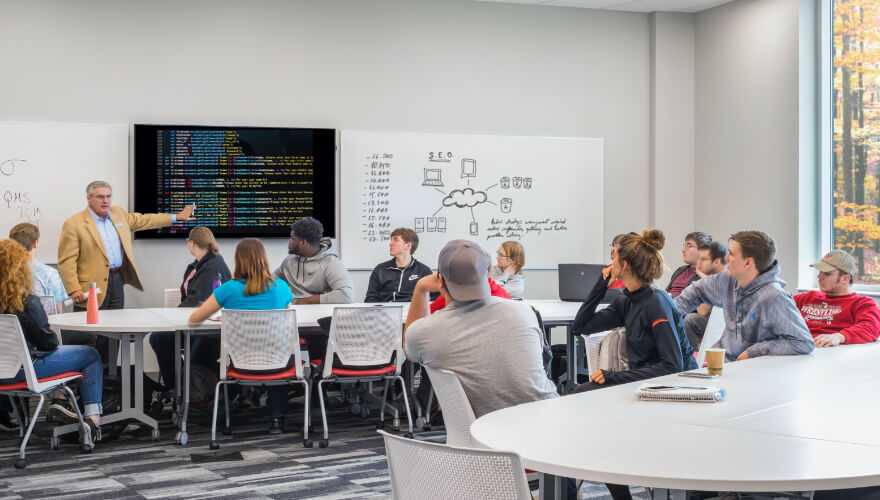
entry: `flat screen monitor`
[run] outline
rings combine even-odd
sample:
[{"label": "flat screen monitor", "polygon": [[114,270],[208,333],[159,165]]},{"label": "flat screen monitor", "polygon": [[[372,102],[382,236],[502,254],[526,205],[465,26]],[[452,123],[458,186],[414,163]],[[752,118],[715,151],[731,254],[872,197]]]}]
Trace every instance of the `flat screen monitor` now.
[{"label": "flat screen monitor", "polygon": [[288,237],[292,223],[301,218],[314,217],[324,224],[325,236],[335,237],[335,129],[245,127],[157,125],[135,124],[134,129],[134,210],[143,213],[177,213],[187,204],[196,205],[195,221],[177,223],[170,227],[134,233],[139,238],[185,238],[192,227],[199,225],[209,227],[216,237]]}]

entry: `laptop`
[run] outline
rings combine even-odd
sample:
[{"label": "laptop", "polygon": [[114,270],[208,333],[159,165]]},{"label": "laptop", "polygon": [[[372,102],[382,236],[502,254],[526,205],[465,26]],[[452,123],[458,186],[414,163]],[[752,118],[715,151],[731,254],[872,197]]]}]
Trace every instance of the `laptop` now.
[{"label": "laptop", "polygon": [[424,181],[421,186],[443,187],[444,185],[442,181],[442,173],[441,169],[432,169],[424,168]]},{"label": "laptop", "polygon": [[558,274],[559,298],[564,301],[585,301],[606,265],[602,264],[558,264]]}]

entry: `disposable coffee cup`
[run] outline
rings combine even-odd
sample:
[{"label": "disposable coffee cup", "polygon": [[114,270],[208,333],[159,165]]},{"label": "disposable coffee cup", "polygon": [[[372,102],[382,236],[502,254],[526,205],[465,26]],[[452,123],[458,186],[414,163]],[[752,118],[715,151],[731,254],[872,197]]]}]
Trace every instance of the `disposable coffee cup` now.
[{"label": "disposable coffee cup", "polygon": [[725,358],[725,349],[721,348],[710,348],[706,350],[706,360],[708,368],[708,374],[713,375],[721,375]]}]

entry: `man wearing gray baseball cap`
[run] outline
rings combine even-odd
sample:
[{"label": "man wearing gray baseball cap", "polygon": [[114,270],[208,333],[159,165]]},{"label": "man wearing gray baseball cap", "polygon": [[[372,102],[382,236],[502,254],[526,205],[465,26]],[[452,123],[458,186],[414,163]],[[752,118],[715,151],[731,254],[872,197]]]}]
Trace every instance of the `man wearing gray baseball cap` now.
[{"label": "man wearing gray baseball cap", "polygon": [[819,291],[810,291],[793,296],[795,302],[807,325],[817,347],[829,347],[845,344],[869,343],[877,340],[880,333],[880,310],[872,298],[859,295],[851,290],[854,277],[857,271],[855,262],[851,255],[842,250],[836,249],[828,253],[819,261],[810,265],[818,270],[818,281]]},{"label": "man wearing gray baseball cap", "polygon": [[[542,364],[542,334],[533,311],[524,303],[491,296],[488,280],[489,256],[476,242],[465,240],[452,240],[439,252],[438,273],[420,278],[415,287],[407,318],[404,339],[404,349],[409,360],[436,369],[450,370],[458,376],[477,418],[492,411],[528,402],[558,397],[554,386],[547,377]],[[429,314],[429,295],[439,291],[446,299],[448,307],[433,314]]]}]

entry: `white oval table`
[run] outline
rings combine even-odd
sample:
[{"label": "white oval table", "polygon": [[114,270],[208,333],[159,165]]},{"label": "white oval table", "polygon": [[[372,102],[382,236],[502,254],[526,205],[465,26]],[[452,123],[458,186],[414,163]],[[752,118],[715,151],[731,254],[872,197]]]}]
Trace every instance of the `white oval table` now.
[{"label": "white oval table", "polygon": [[[669,489],[723,491],[807,491],[880,485],[880,362],[880,343],[817,349],[813,355],[766,357],[726,364],[719,384],[727,390],[727,400],[716,404],[641,402],[634,395],[639,382],[504,409],[480,417],[470,430],[476,441],[489,448],[517,452],[527,468],[553,476],[554,481],[545,480],[546,491],[561,494],[561,477]],[[671,375],[652,379],[660,385],[702,385],[702,380]]]}]

